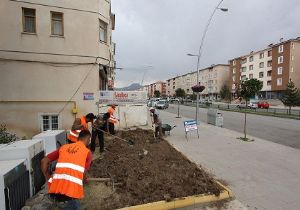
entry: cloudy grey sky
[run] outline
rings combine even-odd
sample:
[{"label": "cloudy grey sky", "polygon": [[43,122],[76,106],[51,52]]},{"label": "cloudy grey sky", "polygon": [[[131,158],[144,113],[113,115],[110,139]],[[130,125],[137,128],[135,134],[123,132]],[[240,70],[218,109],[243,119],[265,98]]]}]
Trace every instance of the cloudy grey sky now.
[{"label": "cloudy grey sky", "polygon": [[[116,72],[116,87],[126,86],[134,82],[141,82],[145,74],[144,85],[157,80],[165,80],[171,77],[196,70],[196,57],[187,57],[187,53],[197,53],[205,25],[212,11],[220,0],[112,0],[112,10],[116,15],[116,29],[113,34],[113,39],[117,46],[117,54],[116,58],[118,67],[124,67],[124,70]],[[281,37],[285,39],[300,37],[300,0],[224,0],[222,7],[228,8],[229,12],[225,13],[218,10],[209,29],[204,46],[201,67],[204,67],[219,63],[227,63],[229,59],[248,53],[253,50],[258,50],[264,48],[269,44],[278,42]]]}]

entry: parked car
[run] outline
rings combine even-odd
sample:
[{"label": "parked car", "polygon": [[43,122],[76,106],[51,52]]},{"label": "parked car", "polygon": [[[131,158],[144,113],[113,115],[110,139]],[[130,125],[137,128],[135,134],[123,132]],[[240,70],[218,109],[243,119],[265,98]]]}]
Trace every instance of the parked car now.
[{"label": "parked car", "polygon": [[258,102],[257,106],[258,104],[258,108],[262,108],[267,109],[271,106],[270,105],[267,101],[262,101]]},{"label": "parked car", "polygon": [[259,108],[258,107],[258,102],[251,102],[248,104],[248,108],[253,109]]},{"label": "parked car", "polygon": [[159,109],[167,109],[169,106],[168,102],[165,100],[160,100],[162,101],[158,101],[156,105],[156,108]]},{"label": "parked car", "polygon": [[239,102],[241,103],[237,105],[237,108],[242,109],[242,108],[246,108],[246,102]]},{"label": "parked car", "polygon": [[[258,108],[258,103],[256,102],[250,102],[247,104],[247,108],[251,109],[255,109]],[[238,107],[236,108],[243,109],[241,108],[246,108],[246,102],[242,102],[236,106]]]}]

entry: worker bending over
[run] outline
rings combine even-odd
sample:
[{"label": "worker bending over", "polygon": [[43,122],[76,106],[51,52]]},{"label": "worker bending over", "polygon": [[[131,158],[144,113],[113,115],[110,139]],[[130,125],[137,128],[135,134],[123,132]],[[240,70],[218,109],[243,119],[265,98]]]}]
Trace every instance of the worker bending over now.
[{"label": "worker bending over", "polygon": [[104,151],[104,132],[102,131],[108,132],[109,128],[109,123],[108,121],[110,117],[110,113],[106,113],[102,115],[98,115],[96,119],[93,124],[92,132],[92,136],[90,148],[93,154],[95,151],[95,145],[96,137],[98,137],[100,149],[100,153],[103,153]]},{"label": "worker bending over", "polygon": [[[80,210],[80,201],[84,196],[83,183],[85,175],[85,171],[89,169],[92,161],[92,155],[90,151],[87,147],[90,143],[91,133],[87,130],[82,130],[79,134],[77,143],[72,144],[68,144],[64,145],[59,149],[49,154],[41,160],[41,169],[47,181],[48,179],[48,191],[50,199],[54,202],[55,206],[63,210]],[[49,169],[50,163],[57,160],[55,171],[51,176]]]},{"label": "worker bending over", "polygon": [[114,135],[115,133],[115,125],[118,121],[116,117],[114,115],[115,110],[116,106],[115,105],[111,105],[111,106],[108,110],[107,112],[110,114],[109,121],[109,133]]},{"label": "worker bending over", "polygon": [[77,142],[77,140],[79,133],[83,130],[88,130],[88,123],[89,123],[93,124],[93,120],[97,117],[92,113],[90,113],[85,116],[83,116],[80,118],[76,118],[74,122],[70,131],[70,134],[68,136],[68,143],[73,143]]},{"label": "worker bending over", "polygon": [[152,118],[152,126],[155,126],[155,137],[159,137],[157,138],[162,139],[162,122],[159,116],[159,114],[157,110],[151,106],[150,111]]}]

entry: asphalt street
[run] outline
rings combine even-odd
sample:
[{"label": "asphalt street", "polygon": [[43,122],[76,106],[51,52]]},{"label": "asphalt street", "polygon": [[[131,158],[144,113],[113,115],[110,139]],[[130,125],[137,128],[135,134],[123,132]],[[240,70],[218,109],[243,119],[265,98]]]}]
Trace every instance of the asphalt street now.
[{"label": "asphalt street", "polygon": [[[300,120],[287,119],[274,117],[264,116],[252,114],[247,114],[247,133],[252,136],[271,141],[277,143],[295,148],[300,149]],[[220,111],[223,113],[224,121],[224,128],[230,129],[238,132],[243,133],[244,117],[243,113],[224,111]],[[196,110],[195,107],[180,106],[180,115],[187,118],[194,119]],[[207,122],[207,109],[201,108],[199,110],[200,121]],[[171,105],[168,109],[164,110],[171,113],[177,113],[177,105]]]}]

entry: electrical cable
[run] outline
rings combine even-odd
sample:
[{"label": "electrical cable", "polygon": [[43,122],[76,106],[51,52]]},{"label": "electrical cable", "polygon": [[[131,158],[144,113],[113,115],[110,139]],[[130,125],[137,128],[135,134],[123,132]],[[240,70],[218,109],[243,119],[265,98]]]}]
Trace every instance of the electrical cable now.
[{"label": "electrical cable", "polygon": [[76,95],[83,84],[88,77],[89,75],[92,71],[95,66],[96,64],[97,66],[97,59],[99,58],[96,58],[96,59],[93,66],[92,66],[83,79],[76,90],[75,91],[74,93],[70,98],[65,104],[62,108],[58,113],[58,117],[61,113],[71,101],[75,95]]}]

